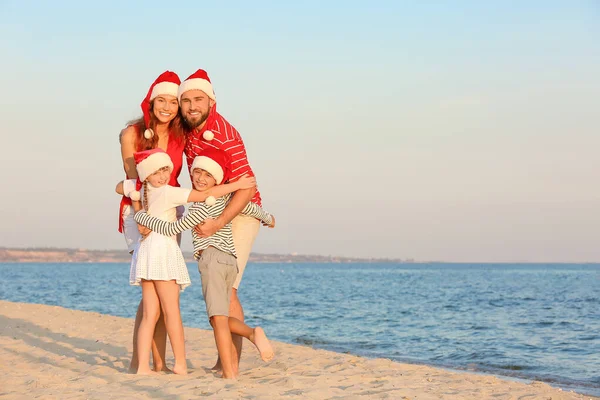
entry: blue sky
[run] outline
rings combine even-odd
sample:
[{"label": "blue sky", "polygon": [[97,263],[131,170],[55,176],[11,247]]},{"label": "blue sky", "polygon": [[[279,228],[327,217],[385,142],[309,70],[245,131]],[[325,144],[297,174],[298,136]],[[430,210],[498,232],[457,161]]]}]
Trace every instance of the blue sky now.
[{"label": "blue sky", "polygon": [[[600,261],[597,239],[600,214],[598,99],[600,95],[600,3],[593,1],[533,1],[519,6],[498,2],[336,2],[171,2],[35,2],[0,1],[0,27],[2,136],[6,153],[0,161],[11,189],[2,197],[0,246],[49,246],[112,249],[125,248],[116,228],[118,200],[112,189],[122,174],[117,136],[127,121],[140,115],[139,104],[153,79],[168,68],[184,79],[198,68],[207,69],[216,91],[219,111],[242,133],[267,209],[277,216],[278,228],[262,232],[253,250],[260,252],[407,258],[456,261]],[[183,249],[192,248],[186,235]]]}]

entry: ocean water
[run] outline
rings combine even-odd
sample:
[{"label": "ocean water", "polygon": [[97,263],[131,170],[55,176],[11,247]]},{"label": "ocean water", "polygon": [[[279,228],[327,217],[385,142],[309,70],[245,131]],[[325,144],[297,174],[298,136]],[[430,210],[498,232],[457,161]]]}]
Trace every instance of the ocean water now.
[{"label": "ocean water", "polygon": [[[248,325],[262,325],[270,337],[276,340],[370,357],[376,357],[548,382],[552,385],[593,395],[600,395],[600,264],[338,264],[249,264],[239,294],[245,309]],[[140,289],[128,285],[129,266],[125,264],[0,264],[0,299],[19,302],[41,303],[132,318],[141,297]],[[193,284],[182,295],[181,306],[184,325],[209,329],[196,264],[188,264]]]}]

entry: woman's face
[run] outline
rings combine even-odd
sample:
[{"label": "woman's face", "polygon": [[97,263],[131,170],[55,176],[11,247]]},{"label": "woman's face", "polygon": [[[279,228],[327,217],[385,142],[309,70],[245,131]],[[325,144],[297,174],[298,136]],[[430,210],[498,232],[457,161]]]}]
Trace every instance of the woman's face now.
[{"label": "woman's face", "polygon": [[179,105],[176,97],[171,95],[158,95],[153,101],[153,112],[155,116],[160,122],[164,124],[168,123],[173,120],[176,116],[178,112]]}]

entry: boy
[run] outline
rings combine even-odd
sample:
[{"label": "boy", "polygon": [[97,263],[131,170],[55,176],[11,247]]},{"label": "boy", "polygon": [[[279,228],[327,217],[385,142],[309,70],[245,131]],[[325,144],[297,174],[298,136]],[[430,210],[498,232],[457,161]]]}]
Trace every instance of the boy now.
[{"label": "boy", "polygon": [[[270,344],[261,327],[251,328],[241,321],[229,316],[229,302],[233,284],[237,276],[236,255],[230,223],[210,237],[202,238],[192,231],[195,258],[201,275],[203,294],[209,319],[214,331],[215,341],[222,366],[223,378],[236,379],[238,371],[234,368],[232,360],[234,350],[231,333],[246,337],[257,347],[264,361],[272,360],[274,354]],[[227,204],[230,194],[217,199],[209,198],[203,203],[192,203],[186,216],[175,222],[167,222],[150,216],[143,212],[136,213],[135,221],[160,234],[170,236],[191,228],[208,218],[215,218],[219,216]],[[227,181],[231,166],[230,157],[223,150],[210,148],[203,151],[202,155],[195,158],[191,168],[193,185],[196,190],[203,191]],[[262,221],[263,225],[275,227],[275,218],[253,202],[248,204],[242,213],[256,218]]]}]

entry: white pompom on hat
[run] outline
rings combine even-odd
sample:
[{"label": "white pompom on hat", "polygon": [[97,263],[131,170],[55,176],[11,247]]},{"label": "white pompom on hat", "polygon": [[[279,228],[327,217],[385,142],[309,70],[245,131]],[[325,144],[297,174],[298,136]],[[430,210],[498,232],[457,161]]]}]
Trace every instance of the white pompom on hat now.
[{"label": "white pompom on hat", "polygon": [[205,200],[205,204],[210,207],[216,204],[216,198],[213,196],[208,196]]},{"label": "white pompom on hat", "polygon": [[134,158],[136,165],[136,169],[138,173],[139,180],[143,182],[153,173],[164,167],[169,167],[172,171],[174,167],[170,156],[163,150],[159,148],[154,148],[156,149],[147,150],[134,153]]},{"label": "white pompom on hat", "polygon": [[132,200],[135,201],[139,201],[141,197],[141,195],[140,191],[136,190],[130,192],[128,197]]},{"label": "white pompom on hat", "polygon": [[202,137],[203,135],[204,140],[208,141],[212,141],[214,138],[214,133],[212,132],[213,131],[207,130],[203,133]]}]

